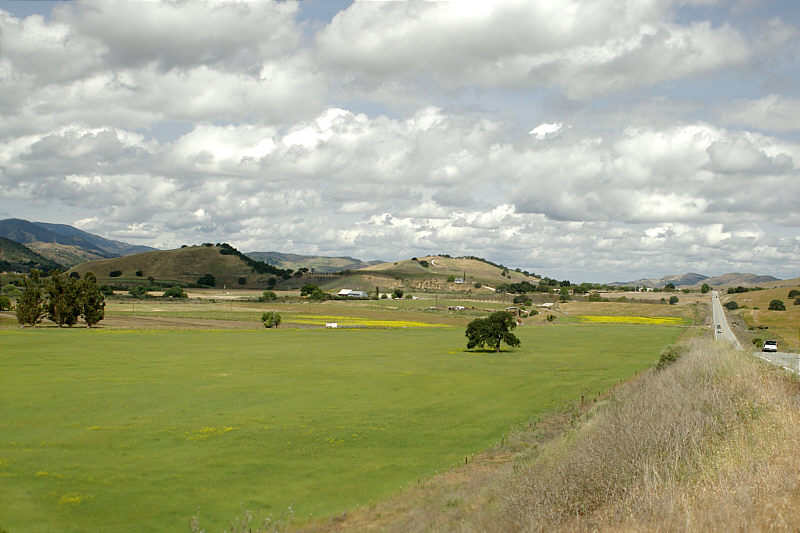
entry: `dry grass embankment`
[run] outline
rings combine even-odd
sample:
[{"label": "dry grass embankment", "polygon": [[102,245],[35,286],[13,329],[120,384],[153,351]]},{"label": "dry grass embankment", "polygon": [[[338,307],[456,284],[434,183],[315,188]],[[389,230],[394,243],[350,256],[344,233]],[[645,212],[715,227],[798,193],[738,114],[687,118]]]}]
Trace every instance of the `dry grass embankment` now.
[{"label": "dry grass embankment", "polygon": [[430,478],[384,501],[323,522],[301,526],[302,530],[450,531],[797,531],[800,527],[800,440],[797,380],[745,354],[704,338],[688,341],[685,355],[659,372],[653,368],[620,387],[588,413],[577,404],[554,417],[506,437],[503,444],[470,460],[469,464]]},{"label": "dry grass embankment", "polygon": [[545,448],[538,456],[519,462],[517,473],[502,482],[495,509],[500,528],[509,531],[723,531],[796,531],[800,526],[800,457],[796,452],[800,443],[800,411],[797,403],[798,387],[796,381],[744,354],[707,341],[691,341],[687,354],[662,371],[650,371],[619,390],[608,402],[597,408],[587,423],[556,444]]}]

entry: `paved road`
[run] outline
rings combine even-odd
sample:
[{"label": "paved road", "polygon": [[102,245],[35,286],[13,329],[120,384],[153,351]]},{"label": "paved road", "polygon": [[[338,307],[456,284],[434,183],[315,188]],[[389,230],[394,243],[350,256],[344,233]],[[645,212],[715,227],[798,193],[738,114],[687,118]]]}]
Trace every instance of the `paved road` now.
[{"label": "paved road", "polygon": [[743,348],[731,330],[727,322],[722,305],[720,301],[718,291],[712,291],[711,295],[712,305],[712,311],[714,334],[715,340],[726,340],[732,344],[736,348],[740,349]]},{"label": "paved road", "polygon": [[[717,291],[712,291],[712,310],[714,334],[715,340],[726,340],[736,347],[742,349],[741,345],[729,327]],[[780,366],[795,373],[800,374],[800,355],[795,353],[775,352],[767,352],[755,351],[754,355],[773,364]]]}]

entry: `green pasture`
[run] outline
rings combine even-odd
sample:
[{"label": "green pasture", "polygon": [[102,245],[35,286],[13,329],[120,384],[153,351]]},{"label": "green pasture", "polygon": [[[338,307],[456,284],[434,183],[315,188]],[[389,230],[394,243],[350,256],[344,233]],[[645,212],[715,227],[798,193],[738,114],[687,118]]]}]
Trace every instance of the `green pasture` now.
[{"label": "green pasture", "polygon": [[13,532],[92,531],[187,531],[189,518],[196,513],[207,531],[221,531],[243,508],[278,515],[291,505],[298,519],[335,513],[378,499],[436,471],[464,462],[464,457],[488,447],[510,429],[585,394],[590,397],[653,363],[662,346],[673,341],[684,328],[634,325],[567,325],[517,328],[522,348],[497,354],[465,352],[463,327],[387,330],[251,330],[237,331],[13,329],[0,332],[0,528]]}]

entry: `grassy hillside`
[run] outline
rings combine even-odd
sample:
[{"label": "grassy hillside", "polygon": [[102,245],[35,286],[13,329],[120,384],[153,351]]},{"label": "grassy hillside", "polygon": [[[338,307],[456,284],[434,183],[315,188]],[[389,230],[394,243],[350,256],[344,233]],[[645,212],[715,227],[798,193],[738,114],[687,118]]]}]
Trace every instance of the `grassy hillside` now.
[{"label": "grassy hillside", "polygon": [[39,254],[63,266],[72,266],[82,262],[104,258],[126,255],[154,249],[149,247],[131,245],[123,242],[110,240],[78,229],[64,224],[54,224],[39,222],[32,222],[20,219],[5,219],[0,221],[0,237],[4,237],[25,245]]},{"label": "grassy hillside", "polygon": [[46,258],[23,245],[15,241],[0,237],[0,271],[12,271],[27,272],[32,268],[37,268],[44,271],[57,268],[61,268],[59,264]]},{"label": "grassy hillside", "polygon": [[[437,289],[466,290],[473,287],[476,282],[486,285],[493,286],[505,283],[514,283],[523,281],[536,282],[538,278],[511,270],[503,276],[504,269],[490,263],[476,259],[442,257],[444,256],[425,256],[414,259],[379,264],[359,270],[359,273],[367,273],[376,274],[388,277],[397,277],[407,280],[414,288],[425,289]],[[455,278],[466,278],[464,285],[446,281],[451,276]]]},{"label": "grassy hillside", "polygon": [[[236,255],[221,254],[222,248],[217,246],[193,246],[172,250],[148,252],[124,257],[91,261],[75,266],[71,270],[82,274],[88,271],[94,272],[100,283],[119,282],[141,282],[152,276],[157,281],[188,283],[195,283],[203,274],[211,274],[216,278],[217,287],[238,288],[249,288],[265,286],[271,276],[254,272],[253,268]],[[121,271],[121,276],[111,277],[110,272]],[[239,283],[239,278],[244,278],[245,284]],[[141,276],[137,276],[137,272],[141,272]]]}]

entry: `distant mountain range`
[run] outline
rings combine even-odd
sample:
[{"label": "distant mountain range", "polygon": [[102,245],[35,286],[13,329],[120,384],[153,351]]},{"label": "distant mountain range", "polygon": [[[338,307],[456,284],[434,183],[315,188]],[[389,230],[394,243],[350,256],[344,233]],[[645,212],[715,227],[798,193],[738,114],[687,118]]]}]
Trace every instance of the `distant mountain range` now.
[{"label": "distant mountain range", "polygon": [[685,288],[699,286],[705,283],[712,287],[724,287],[737,286],[750,287],[773,282],[780,280],[772,276],[766,276],[747,273],[729,273],[718,276],[711,277],[695,273],[686,273],[681,275],[671,275],[660,278],[641,278],[633,281],[625,282],[616,282],[609,284],[613,286],[643,286],[653,288],[663,288],[666,284],[671,283],[677,288]]},{"label": "distant mountain range", "polygon": [[39,222],[32,222],[20,219],[6,219],[0,221],[0,236],[20,244],[43,257],[62,266],[72,266],[82,262],[97,259],[119,257],[155,250],[155,248],[134,245],[101,237],[78,229],[68,225]]},{"label": "distant mountain range", "polygon": [[355,270],[384,263],[381,261],[370,261],[366,262],[352,257],[346,256],[332,257],[326,256],[293,254],[271,251],[269,252],[249,252],[245,254],[252,259],[270,264],[283,269],[299,270],[301,268],[306,268],[315,272],[320,273],[340,272],[346,270]]}]

